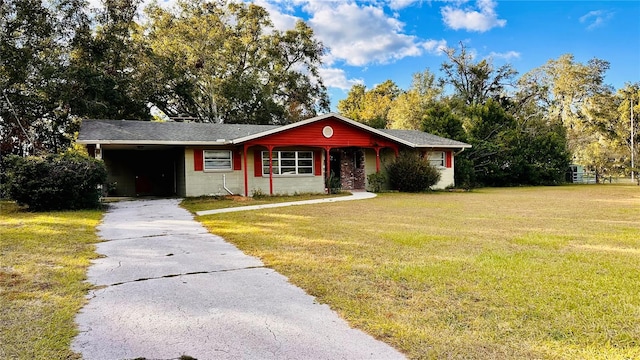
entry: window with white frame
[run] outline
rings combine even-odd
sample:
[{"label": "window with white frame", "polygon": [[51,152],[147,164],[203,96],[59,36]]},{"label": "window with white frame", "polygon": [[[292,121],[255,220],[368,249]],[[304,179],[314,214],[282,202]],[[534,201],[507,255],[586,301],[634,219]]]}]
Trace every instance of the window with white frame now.
[{"label": "window with white frame", "polygon": [[437,151],[433,152],[429,152],[428,154],[428,158],[429,162],[432,166],[439,167],[445,167],[445,152],[443,151]]},{"label": "window with white frame", "polygon": [[203,152],[204,170],[232,170],[232,152],[229,150],[204,150]]},{"label": "window with white frame", "polygon": [[[272,151],[272,159],[273,175],[313,175],[313,151]],[[262,175],[269,176],[269,151],[262,151]]]}]

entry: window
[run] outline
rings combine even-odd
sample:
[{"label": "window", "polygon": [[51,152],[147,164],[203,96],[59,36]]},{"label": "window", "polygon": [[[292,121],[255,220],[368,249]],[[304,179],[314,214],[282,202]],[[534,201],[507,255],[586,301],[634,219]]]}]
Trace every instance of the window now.
[{"label": "window", "polygon": [[445,152],[441,151],[438,151],[434,152],[429,152],[428,154],[428,158],[429,162],[432,166],[439,167],[445,167]]},{"label": "window", "polygon": [[205,171],[210,170],[232,170],[232,158],[231,151],[227,150],[205,150],[203,153],[204,169]]},{"label": "window", "polygon": [[[273,175],[313,175],[313,151],[274,151],[272,154]],[[262,151],[262,175],[269,175],[269,151]]]}]

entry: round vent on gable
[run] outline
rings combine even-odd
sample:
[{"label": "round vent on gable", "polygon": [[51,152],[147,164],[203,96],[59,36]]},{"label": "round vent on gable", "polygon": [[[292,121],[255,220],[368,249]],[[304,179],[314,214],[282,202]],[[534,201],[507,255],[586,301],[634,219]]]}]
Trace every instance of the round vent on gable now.
[{"label": "round vent on gable", "polygon": [[322,133],[325,138],[330,138],[333,136],[334,132],[333,128],[330,126],[326,126],[322,129]]}]

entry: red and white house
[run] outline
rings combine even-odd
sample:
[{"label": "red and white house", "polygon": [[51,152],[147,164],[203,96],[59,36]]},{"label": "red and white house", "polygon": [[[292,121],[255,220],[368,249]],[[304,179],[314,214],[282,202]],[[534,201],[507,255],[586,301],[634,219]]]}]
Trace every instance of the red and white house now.
[{"label": "red and white house", "polygon": [[367,188],[367,175],[385,170],[385,163],[391,161],[402,151],[418,151],[441,171],[441,181],[432,188],[440,189],[454,184],[454,156],[472,145],[418,131],[375,129],[336,114],[327,114],[284,126],[260,125],[130,121],[124,120],[86,120],[82,123],[77,143],[85,145],[90,154],[105,161],[113,195],[120,196],[170,195],[187,196],[234,194],[249,196],[256,191],[271,194],[318,193],[325,191],[325,178],[331,173],[340,179],[342,190],[363,190]]}]

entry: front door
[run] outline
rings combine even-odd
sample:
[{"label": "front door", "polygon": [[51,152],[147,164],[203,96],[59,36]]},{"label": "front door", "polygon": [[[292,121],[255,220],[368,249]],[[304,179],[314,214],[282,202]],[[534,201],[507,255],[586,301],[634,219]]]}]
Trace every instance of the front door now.
[{"label": "front door", "polygon": [[330,169],[332,174],[340,180],[341,189],[346,190],[361,190],[365,188],[364,150],[358,148],[342,148],[338,149],[332,149],[330,153]]}]

